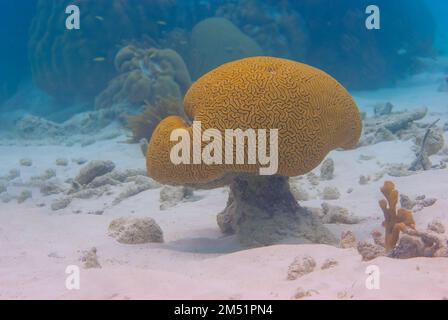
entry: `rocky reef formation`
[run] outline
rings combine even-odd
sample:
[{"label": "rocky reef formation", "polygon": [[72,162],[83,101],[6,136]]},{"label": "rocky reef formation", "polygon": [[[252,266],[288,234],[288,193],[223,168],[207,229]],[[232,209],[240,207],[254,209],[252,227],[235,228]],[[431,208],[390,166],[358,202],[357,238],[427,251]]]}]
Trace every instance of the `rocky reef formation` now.
[{"label": "rocky reef formation", "polygon": [[426,117],[428,113],[428,109],[426,108],[420,108],[412,111],[392,112],[392,108],[390,108],[390,112],[384,113],[378,116],[366,118],[364,121],[364,127],[363,136],[360,142],[360,146],[374,144],[385,141],[391,141],[399,139],[407,140],[415,137],[415,134],[420,131],[416,122]]},{"label": "rocky reef formation", "polygon": [[216,15],[230,20],[246,34],[256,41],[262,48],[265,54],[267,55],[303,61],[307,54],[309,37],[304,17],[300,13],[300,11],[295,9],[293,5],[289,2],[245,0],[229,1],[223,5],[216,11]]},{"label": "rocky reef formation", "polygon": [[[128,109],[121,105],[117,105],[112,108],[80,113],[61,123],[55,122],[42,117],[26,114],[18,119],[14,127],[14,132],[18,138],[36,141],[45,140],[49,143],[56,144],[72,144],[78,142],[89,144],[89,141],[94,142],[92,136],[109,125],[114,121],[125,123],[125,115],[129,113]],[[114,135],[120,135],[120,131],[116,131]]]},{"label": "rocky reef formation", "polygon": [[420,69],[419,57],[430,56],[434,54],[433,44],[435,35],[435,24],[431,14],[424,2],[420,0],[410,3],[404,0],[394,1],[381,0],[374,3],[381,8],[381,30],[368,30],[365,26],[366,15],[365,10],[371,3],[365,0],[354,2],[347,1],[343,3],[330,0],[308,1],[276,1],[236,0],[225,3],[216,11],[216,15],[227,18],[261,45],[265,53],[272,55],[306,62],[328,72],[339,80],[345,86],[352,89],[363,89],[376,88],[394,83],[398,79]]},{"label": "rocky reef formation", "polygon": [[318,1],[308,0],[293,2],[292,6],[305,17],[306,24],[310,37],[307,55],[305,61],[326,71],[339,80],[345,86],[351,89],[366,89],[389,85],[404,76],[418,70],[419,66],[418,57],[429,56],[434,54],[433,46],[435,34],[435,23],[431,14],[424,1],[420,0],[410,2],[405,0],[390,1],[384,0],[375,1],[375,5],[379,6],[381,11],[381,30],[368,30],[365,26],[366,15],[364,10],[373,3],[366,0],[341,2],[329,0],[322,0]]},{"label": "rocky reef formation", "polygon": [[[113,61],[118,50],[125,45],[136,44],[158,48],[169,48],[178,52],[188,64],[194,79],[222,63],[250,56],[263,54],[299,60],[318,67],[339,79],[344,86],[354,89],[368,89],[390,84],[401,77],[419,70],[418,57],[433,56],[434,21],[422,0],[417,0],[410,3],[400,0],[392,2],[381,0],[376,3],[382,10],[382,30],[366,30],[365,25],[365,9],[370,3],[364,0],[355,4],[350,2],[338,3],[330,0],[310,1],[277,1],[235,0],[211,2],[193,1],[133,0],[116,0],[111,7],[106,0],[93,1],[79,0],[48,1],[40,0],[32,24],[29,45],[29,55],[34,82],[51,96],[70,102],[81,99],[91,99],[106,88],[108,82],[117,75]],[[65,9],[68,4],[78,5],[82,12],[82,27],[79,31],[64,29]],[[10,88],[0,85],[0,96],[8,92]]]},{"label": "rocky reef formation", "polygon": [[200,22],[193,28],[191,38],[191,44],[189,64],[193,78],[196,79],[215,68],[225,63],[243,58],[262,55],[263,51],[255,41],[240,31],[233,23],[226,19],[222,18],[210,18]]},{"label": "rocky reef formation", "polygon": [[396,258],[405,259],[419,257],[443,257],[448,258],[448,250],[447,237],[442,234],[445,232],[440,232],[440,230],[431,230],[429,226],[426,231],[420,231],[409,228],[405,228],[403,231],[404,235],[400,239],[398,245],[394,248],[390,254],[391,257]]},{"label": "rocky reef formation", "polygon": [[[365,117],[363,120],[364,127],[362,137],[359,144],[361,146],[375,144],[386,141],[393,141],[398,140],[407,141],[411,140],[414,144],[412,148],[415,153],[415,158],[408,164],[401,164],[394,166],[385,171],[392,176],[397,176],[410,175],[417,171],[438,168],[442,169],[446,167],[445,161],[433,165],[431,161],[430,157],[437,154],[441,154],[445,145],[444,128],[437,126],[440,119],[430,122],[423,121],[428,114],[428,108],[424,107],[409,111],[394,112],[392,103],[388,102],[378,104],[374,106],[375,116],[371,117]],[[364,184],[368,182],[369,178],[365,176],[359,184]]]},{"label": "rocky reef formation", "polygon": [[[32,24],[29,43],[31,67],[34,81],[39,87],[52,96],[64,100],[85,99],[93,97],[101,91],[115,74],[113,62],[118,46],[135,39],[142,39],[145,34],[152,38],[156,38],[162,33],[164,26],[157,23],[174,5],[168,1],[134,0],[116,0],[112,6],[108,0],[90,1],[81,0],[69,1],[51,1],[39,0],[37,12]],[[82,27],[78,30],[69,30],[65,29],[65,8],[69,5],[78,5],[82,13]]]}]

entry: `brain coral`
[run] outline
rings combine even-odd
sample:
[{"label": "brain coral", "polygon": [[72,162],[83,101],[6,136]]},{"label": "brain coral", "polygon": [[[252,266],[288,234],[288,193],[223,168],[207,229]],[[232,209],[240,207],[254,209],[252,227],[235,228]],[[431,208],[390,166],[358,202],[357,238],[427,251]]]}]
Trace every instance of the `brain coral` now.
[{"label": "brain coral", "polygon": [[240,31],[233,23],[226,19],[222,18],[210,18],[202,21],[193,28],[191,38],[191,43],[190,62],[192,77],[196,79],[206,73],[222,64],[232,61],[248,57],[262,55],[262,50],[255,41]]},{"label": "brain coral", "polygon": [[[218,129],[224,137],[224,129],[279,129],[279,159],[278,174],[285,176],[297,176],[308,172],[318,166],[332,148],[353,148],[360,138],[362,124],[360,114],[355,103],[346,90],[334,79],[322,71],[307,65],[283,59],[268,57],[253,57],[225,64],[210,72],[195,82],[185,96],[184,105],[187,114],[196,121],[201,121],[203,131],[210,128]],[[189,164],[173,165],[170,160],[170,150],[177,142],[170,142],[170,132],[177,128],[188,128],[191,134],[192,129],[180,117],[172,116],[162,121],[153,133],[147,155],[147,167],[149,175],[160,182],[172,184],[186,184],[205,183],[219,179],[230,173],[257,173],[260,165],[197,165]]]},{"label": "brain coral", "polygon": [[181,100],[191,84],[190,76],[183,60],[176,52],[170,49],[145,49],[132,45],[123,48],[117,53],[114,63],[117,70],[120,74],[111,81],[105,90],[104,90],[95,98],[95,106],[97,109],[108,108],[115,104],[124,102],[139,106],[147,102],[151,104],[156,102],[160,98],[168,98],[172,97]]}]

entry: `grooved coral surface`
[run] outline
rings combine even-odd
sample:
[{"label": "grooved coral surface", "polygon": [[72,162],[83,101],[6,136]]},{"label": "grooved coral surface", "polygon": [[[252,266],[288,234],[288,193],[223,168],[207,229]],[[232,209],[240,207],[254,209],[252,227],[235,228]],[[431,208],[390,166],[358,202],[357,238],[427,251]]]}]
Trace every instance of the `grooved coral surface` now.
[{"label": "grooved coral surface", "polygon": [[[322,71],[307,65],[283,59],[268,57],[253,57],[225,64],[205,75],[195,82],[185,96],[184,105],[187,114],[196,121],[201,121],[203,131],[210,128],[218,129],[224,138],[225,129],[279,129],[279,158],[278,175],[295,176],[304,174],[317,167],[331,149],[354,147],[359,140],[362,125],[359,110],[348,92],[334,79]],[[189,184],[209,182],[230,173],[257,173],[260,167],[259,163],[252,165],[212,165],[172,164],[170,160],[170,150],[178,142],[170,142],[170,135],[173,129],[184,128],[193,131],[183,120],[177,117],[169,117],[160,123],[153,135],[148,149],[147,166],[149,175],[162,183],[179,184]],[[271,153],[267,144],[267,155]]]},{"label": "grooved coral surface", "polygon": [[130,103],[134,105],[139,106],[147,102],[155,105],[158,99],[174,98],[181,100],[191,84],[191,80],[186,66],[182,58],[174,51],[170,49],[144,49],[134,45],[130,45],[122,48],[116,55],[114,64],[117,70],[120,74],[111,81],[105,90],[104,90],[95,98],[95,106],[97,109],[108,108],[118,103]]}]

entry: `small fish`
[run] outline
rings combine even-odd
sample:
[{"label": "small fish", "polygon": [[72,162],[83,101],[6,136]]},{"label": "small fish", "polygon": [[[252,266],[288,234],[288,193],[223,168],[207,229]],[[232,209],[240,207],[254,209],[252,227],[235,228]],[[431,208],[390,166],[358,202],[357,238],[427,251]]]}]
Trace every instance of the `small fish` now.
[{"label": "small fish", "polygon": [[100,21],[104,21],[104,18],[100,16],[95,16],[96,19]]},{"label": "small fish", "polygon": [[167,24],[167,22],[162,20],[158,20],[160,21],[157,21],[157,25],[158,24],[162,26],[166,26]]},{"label": "small fish", "polygon": [[92,60],[96,62],[101,62],[105,61],[105,57],[97,57]]}]

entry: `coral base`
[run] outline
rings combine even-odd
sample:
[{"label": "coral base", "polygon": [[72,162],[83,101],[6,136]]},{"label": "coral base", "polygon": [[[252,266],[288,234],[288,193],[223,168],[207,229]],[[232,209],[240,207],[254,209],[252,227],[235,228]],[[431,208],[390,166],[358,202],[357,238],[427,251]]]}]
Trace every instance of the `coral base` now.
[{"label": "coral base", "polygon": [[330,244],[336,241],[330,231],[325,228],[317,216],[313,215],[309,210],[298,205],[289,188],[288,178],[277,176],[241,176],[234,179],[231,185],[229,199],[225,210],[219,214],[217,218],[218,224],[224,233],[236,233],[241,244],[251,247],[281,243],[323,243]]}]

